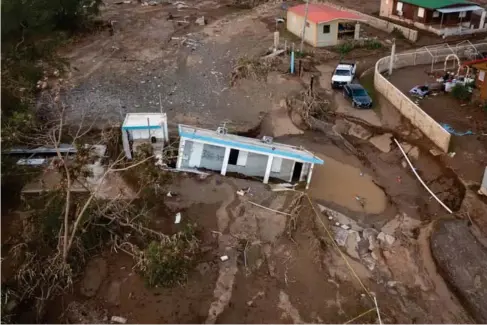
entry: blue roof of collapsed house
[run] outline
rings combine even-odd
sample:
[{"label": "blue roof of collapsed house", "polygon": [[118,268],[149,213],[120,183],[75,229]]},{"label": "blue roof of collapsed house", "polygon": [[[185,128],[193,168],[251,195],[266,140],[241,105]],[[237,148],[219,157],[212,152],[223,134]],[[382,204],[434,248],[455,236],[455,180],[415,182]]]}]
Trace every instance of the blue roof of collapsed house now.
[{"label": "blue roof of collapsed house", "polygon": [[270,143],[265,142],[260,139],[246,137],[230,134],[217,132],[217,131],[205,129],[179,124],[179,136],[208,143],[219,146],[226,146],[237,149],[244,150],[253,151],[268,155],[270,154],[294,160],[299,161],[317,164],[324,164],[323,160],[317,157],[313,153],[302,148],[274,142]]}]

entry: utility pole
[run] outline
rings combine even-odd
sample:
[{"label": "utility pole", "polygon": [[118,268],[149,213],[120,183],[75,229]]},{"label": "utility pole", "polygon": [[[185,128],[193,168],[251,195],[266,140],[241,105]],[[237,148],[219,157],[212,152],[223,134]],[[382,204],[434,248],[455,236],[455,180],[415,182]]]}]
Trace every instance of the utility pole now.
[{"label": "utility pole", "polygon": [[395,56],[396,46],[395,39],[393,39],[392,42],[391,52],[389,66],[389,75],[392,75],[394,64],[394,60]]},{"label": "utility pole", "polygon": [[306,27],[308,14],[309,4],[309,0],[306,0],[305,13],[303,25],[301,37],[300,52],[301,53],[303,53],[303,48],[305,35],[305,31]]}]

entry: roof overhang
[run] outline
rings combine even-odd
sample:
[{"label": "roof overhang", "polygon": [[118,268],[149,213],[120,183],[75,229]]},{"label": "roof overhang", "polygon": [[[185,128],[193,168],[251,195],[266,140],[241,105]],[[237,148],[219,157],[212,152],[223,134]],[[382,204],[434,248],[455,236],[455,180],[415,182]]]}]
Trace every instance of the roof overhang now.
[{"label": "roof overhang", "polygon": [[344,18],[340,18],[340,17],[332,19],[319,21],[315,22],[317,24],[325,23],[329,23],[335,21],[359,21],[363,22],[367,20],[366,19],[359,16],[355,17],[357,18],[349,18],[351,17]]},{"label": "roof overhang", "polygon": [[483,10],[483,8],[477,5],[469,5],[467,6],[458,7],[450,8],[442,8],[435,10],[442,13],[450,13],[463,12],[470,11]]}]

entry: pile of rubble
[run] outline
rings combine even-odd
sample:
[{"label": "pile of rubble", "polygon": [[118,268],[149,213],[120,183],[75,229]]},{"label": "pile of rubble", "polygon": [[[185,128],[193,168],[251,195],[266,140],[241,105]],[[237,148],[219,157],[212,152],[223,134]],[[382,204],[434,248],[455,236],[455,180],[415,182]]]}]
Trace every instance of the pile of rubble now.
[{"label": "pile of rubble", "polygon": [[321,205],[318,205],[320,212],[327,216],[330,222],[338,246],[343,247],[349,256],[362,262],[370,271],[374,271],[378,264],[384,264],[383,253],[384,250],[391,250],[394,246],[398,237],[403,236],[414,238],[416,229],[420,227],[421,221],[408,217],[406,214],[399,214],[393,219],[386,224],[379,230],[372,228],[365,228],[361,226],[354,220],[336,211]]}]

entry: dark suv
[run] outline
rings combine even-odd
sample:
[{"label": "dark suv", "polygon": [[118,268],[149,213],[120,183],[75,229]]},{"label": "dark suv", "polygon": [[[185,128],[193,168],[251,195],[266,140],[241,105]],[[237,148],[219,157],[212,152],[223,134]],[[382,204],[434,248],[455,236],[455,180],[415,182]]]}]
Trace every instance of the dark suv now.
[{"label": "dark suv", "polygon": [[345,98],[350,98],[352,102],[352,106],[358,108],[371,108],[373,103],[372,100],[365,89],[359,84],[349,84],[344,86],[343,90],[343,94]]}]

